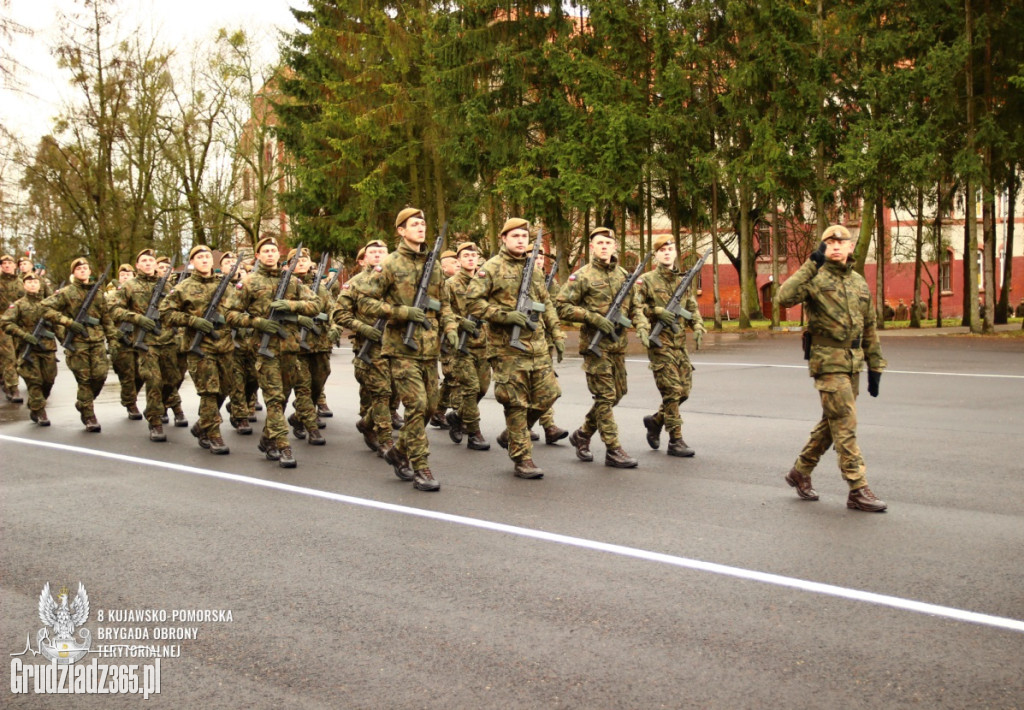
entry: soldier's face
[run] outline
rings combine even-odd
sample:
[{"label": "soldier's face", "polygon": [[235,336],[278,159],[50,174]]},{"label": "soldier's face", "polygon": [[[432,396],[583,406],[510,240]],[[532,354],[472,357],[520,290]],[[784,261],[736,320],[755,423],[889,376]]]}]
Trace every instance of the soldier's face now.
[{"label": "soldier's face", "polygon": [[268,268],[273,268],[277,266],[279,259],[279,250],[277,246],[272,244],[266,244],[259,250],[258,259],[261,265]]},{"label": "soldier's face", "polygon": [[666,266],[670,266],[676,261],[676,251],[675,244],[671,242],[668,242],[659,249],[655,254],[655,259],[657,263]]},{"label": "soldier's face", "polygon": [[13,274],[15,271],[15,265],[14,261],[8,259],[0,262],[0,269],[3,273],[8,274]]},{"label": "soldier's face", "polygon": [[445,276],[451,276],[458,272],[460,263],[456,258],[451,257],[447,257],[441,260],[441,264],[442,270]]},{"label": "soldier's face", "polygon": [[609,261],[615,252],[616,243],[613,238],[603,235],[599,235],[590,240],[590,250],[593,257],[605,262]]},{"label": "soldier's face", "polygon": [[417,247],[425,242],[426,238],[426,223],[424,219],[420,217],[411,217],[404,223],[403,227],[398,228],[398,234],[410,246]]},{"label": "soldier's face", "polygon": [[212,273],[213,261],[213,256],[211,252],[207,251],[201,251],[193,256],[191,263],[195,272],[203,276],[207,276]]},{"label": "soldier's face", "polygon": [[73,277],[78,280],[84,283],[88,280],[91,274],[91,267],[87,264],[79,264],[73,271]]},{"label": "soldier's face", "polygon": [[159,277],[163,277],[170,268],[170,264],[166,262],[160,262],[155,265],[155,270],[158,276]]},{"label": "soldier's face", "polygon": [[135,275],[131,272],[127,271],[119,271],[118,278],[119,284],[122,284],[133,277]]},{"label": "soldier's face", "polygon": [[519,229],[517,228],[505,233],[502,237],[502,241],[507,251],[516,257],[525,254],[529,245],[529,232],[525,229]]},{"label": "soldier's face", "polygon": [[21,261],[18,265],[22,273],[27,273],[32,271],[33,267],[32,263],[28,261]]},{"label": "soldier's face", "polygon": [[24,290],[29,294],[33,295],[39,292],[40,286],[40,281],[37,279],[29,279],[23,282]]},{"label": "soldier's face", "polygon": [[845,263],[854,250],[854,245],[853,240],[841,240],[829,238],[825,241],[826,247],[826,258],[831,261],[838,263]]},{"label": "soldier's face", "polygon": [[375,266],[379,265],[387,254],[388,252],[387,247],[377,246],[370,247],[367,247],[364,257],[363,265]]},{"label": "soldier's face", "polygon": [[137,260],[136,267],[138,271],[148,276],[152,275],[154,273],[156,265],[156,258],[150,255],[142,255]]},{"label": "soldier's face", "polygon": [[300,274],[304,274],[308,272],[311,266],[311,259],[305,255],[298,258],[298,260],[296,264],[295,273]]},{"label": "soldier's face", "polygon": [[458,260],[459,265],[464,271],[471,272],[475,272],[478,262],[478,256],[477,252],[467,249],[459,253]]},{"label": "soldier's face", "polygon": [[226,258],[221,261],[220,269],[224,273],[230,273],[235,264],[237,260],[232,258]]}]

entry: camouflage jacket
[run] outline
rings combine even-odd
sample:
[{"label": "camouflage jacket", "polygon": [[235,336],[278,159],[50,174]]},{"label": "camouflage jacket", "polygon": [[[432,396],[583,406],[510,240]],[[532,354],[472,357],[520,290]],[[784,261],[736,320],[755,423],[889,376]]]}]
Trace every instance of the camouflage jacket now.
[{"label": "camouflage jacket", "polygon": [[[323,313],[324,320],[316,320],[317,327],[322,332],[318,335],[312,330],[307,332],[306,343],[310,350],[300,349],[301,353],[314,353],[331,352],[333,348],[329,333],[331,326],[331,316],[335,308],[334,299],[324,285],[327,280],[326,274],[314,295],[318,302],[319,311],[316,317]],[[312,286],[315,279],[315,270],[311,270],[298,278],[312,291]]]},{"label": "camouflage jacket", "polygon": [[426,360],[439,358],[440,333],[456,332],[457,322],[452,313],[440,265],[435,262],[429,283],[428,296],[440,302],[440,312],[425,311],[429,329],[417,323],[414,329],[413,337],[418,346],[417,350],[406,347],[403,341],[408,323],[393,318],[398,306],[412,306],[429,251],[424,243],[417,252],[403,240],[397,249],[386,257],[379,270],[375,270],[369,281],[370,287],[367,299],[366,310],[373,320],[383,315],[389,319],[382,341],[382,355]]},{"label": "camouflage jacket", "polygon": [[[89,291],[95,282],[84,283],[72,278],[72,282],[41,302],[44,308],[44,317],[54,325],[66,326],[74,320]],[[86,315],[98,321],[97,325],[86,324],[86,333],[81,336],[75,336],[72,342],[72,348],[75,342],[100,343],[108,340],[112,342],[118,338],[118,332],[113,323],[104,293],[98,292]]]},{"label": "camouflage jacket", "polygon": [[[630,274],[620,267],[616,256],[606,263],[595,259],[572,274],[555,299],[559,315],[563,321],[580,322],[580,349],[581,355],[598,331],[583,321],[589,312],[606,315],[621,286],[629,279]],[[650,332],[650,327],[634,290],[626,296],[622,306],[622,312],[632,323],[633,328],[638,332]],[[624,332],[616,342],[606,336],[601,342],[601,349],[608,353],[624,353],[627,345],[627,338]]]},{"label": "camouflage jacket", "polygon": [[[363,339],[356,330],[357,326],[361,324],[373,326],[375,319],[367,311],[367,295],[371,290],[370,279],[379,267],[373,267],[367,266],[342,285],[332,317],[334,323],[353,332],[350,338],[354,350],[358,352],[362,345]],[[371,358],[380,355],[380,344],[374,344],[368,353]]]},{"label": "camouflage jacket", "polygon": [[488,323],[488,357],[513,358],[523,366],[519,369],[532,369],[526,361],[530,361],[536,365],[550,365],[549,338],[553,342],[564,338],[552,300],[544,285],[544,274],[535,269],[532,275],[529,293],[532,300],[544,304],[545,310],[537,320],[537,328],[534,332],[525,327],[521,329],[520,342],[529,349],[523,352],[509,344],[514,326],[499,323],[500,315],[516,308],[519,292],[528,255],[515,257],[502,245],[499,253],[483,264],[476,277],[471,280],[465,296],[469,312]]},{"label": "camouflage jacket", "polygon": [[[160,278],[155,275],[147,276],[141,273],[126,282],[108,297],[111,307],[112,320],[117,324],[126,321],[137,327],[138,316],[145,315],[154,289]],[[142,343],[148,345],[170,345],[175,343],[176,330],[172,327],[162,327],[159,334],[147,332]],[[165,284],[165,297],[171,290],[169,284]],[[135,335],[131,335],[133,342]]]},{"label": "camouflage jacket", "polygon": [[829,261],[820,269],[809,259],[780,288],[777,299],[780,306],[788,308],[803,302],[807,316],[808,329],[812,335],[836,341],[850,341],[860,338],[861,348],[846,348],[812,342],[809,364],[811,376],[834,373],[855,373],[861,370],[866,359],[870,370],[883,371],[886,367],[876,330],[876,317],[868,287],[863,277],[855,271],[852,263],[840,264]]},{"label": "camouflage jacket", "polygon": [[[468,300],[466,296],[469,287],[474,280],[474,276],[461,269],[458,273],[448,278],[445,282],[453,312],[457,319],[465,318],[471,315]],[[475,336],[467,332],[466,343],[466,350],[477,351],[477,356],[483,356],[488,343],[488,326],[486,322],[478,324],[479,333]]]},{"label": "camouflage jacket", "polygon": [[[183,326],[184,349],[189,349],[198,331],[190,327],[194,318],[203,318],[222,277],[214,273],[206,277],[194,272],[190,277],[184,280],[162,299],[159,308],[162,324],[169,326]],[[217,308],[218,318],[211,318],[216,327],[214,333],[204,336],[200,346],[201,351],[206,354],[221,354],[233,351],[233,344],[228,330],[224,325],[224,318],[233,295],[229,287]]]},{"label": "camouflage jacket", "polygon": [[[270,305],[275,299],[282,272],[279,268],[267,268],[260,263],[248,276],[237,283],[234,296],[230,301],[227,317],[229,325],[233,328],[253,328],[257,318],[267,318],[270,313]],[[315,317],[320,311],[320,303],[301,281],[293,275],[285,292],[285,299],[291,301],[290,312],[281,323],[285,332],[284,337],[271,336],[268,343],[269,352],[275,353],[296,354],[300,352],[299,341],[299,326],[292,317],[300,315]],[[253,338],[262,339],[262,334],[254,329]]]},{"label": "camouflage jacket", "polygon": [[25,294],[20,274],[16,272],[15,274],[0,273],[0,312],[4,311],[15,301],[20,298]]},{"label": "camouflage jacket", "polygon": [[[645,274],[637,281],[637,298],[644,309],[645,315],[651,324],[657,323],[657,313],[661,312],[672,297],[684,274],[673,268],[659,265],[656,269]],[[668,350],[681,350],[684,358],[688,360],[686,349],[685,327],[681,327],[677,334],[669,327],[665,327],[658,336],[663,348],[652,348],[648,350],[650,358],[654,362],[663,352],[666,356]],[[680,326],[688,326],[695,332],[706,332],[697,302],[691,291],[687,291],[681,307],[694,315],[690,320],[678,322]]]},{"label": "camouflage jacket", "polygon": [[[32,295],[27,294],[13,302],[0,317],[0,328],[4,332],[20,341],[33,332],[38,322],[43,318],[44,310],[43,302],[44,298],[39,294]],[[33,347],[34,351],[53,352],[57,349],[55,336],[49,337],[43,336],[39,338],[39,345]],[[52,334],[57,330],[51,323],[49,330]]]}]

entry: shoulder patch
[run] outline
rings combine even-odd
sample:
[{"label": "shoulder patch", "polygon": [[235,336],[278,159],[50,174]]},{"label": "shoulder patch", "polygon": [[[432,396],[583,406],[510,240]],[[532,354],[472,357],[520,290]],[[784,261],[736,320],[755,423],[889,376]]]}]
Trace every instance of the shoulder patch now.
[{"label": "shoulder patch", "polygon": [[244,286],[243,282],[242,281],[238,281],[236,284],[236,289],[241,290]]},{"label": "shoulder patch", "polygon": [[378,264],[374,268],[375,271],[379,273],[380,272],[382,272],[382,266]]},{"label": "shoulder patch", "polygon": [[347,281],[346,283],[342,285],[342,289],[345,290],[346,290],[350,289],[350,285]]},{"label": "shoulder patch", "polygon": [[569,282],[570,281],[575,281],[576,279],[576,274],[574,273],[568,277]]},{"label": "shoulder patch", "polygon": [[642,278],[638,278],[636,282],[637,285],[641,285],[642,287],[643,283],[644,283]]},{"label": "shoulder patch", "polygon": [[477,275],[479,277],[483,277],[487,275],[486,271],[484,269],[480,269]]}]

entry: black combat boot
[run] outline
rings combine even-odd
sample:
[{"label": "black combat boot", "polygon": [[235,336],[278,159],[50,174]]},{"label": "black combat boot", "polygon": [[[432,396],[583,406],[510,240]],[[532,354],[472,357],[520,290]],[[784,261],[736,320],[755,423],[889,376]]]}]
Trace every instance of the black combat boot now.
[{"label": "black combat boot", "polygon": [[307,442],[309,445],[322,446],[326,444],[326,440],[320,430],[316,428],[308,430],[308,437]]},{"label": "black combat boot", "polygon": [[449,427],[449,435],[454,444],[461,444],[465,433],[463,427],[461,418],[456,410],[451,410],[446,415],[446,420]]},{"label": "black combat boot", "polygon": [[430,416],[429,424],[443,430],[448,430],[449,426],[445,418],[445,409],[439,409]]},{"label": "black combat boot", "polygon": [[667,449],[667,454],[671,456],[682,457],[692,457],[695,455],[695,451],[687,445],[681,437],[675,438],[670,437]]},{"label": "black combat boot", "polygon": [[143,415],[138,408],[137,404],[132,404],[127,406],[126,408],[129,420],[138,421],[143,419]]},{"label": "black combat boot", "polygon": [[221,435],[219,433],[210,435],[208,439],[210,446],[209,450],[210,450],[212,454],[221,455],[225,455],[230,453],[230,449],[225,443]]},{"label": "black combat boot", "polygon": [[581,461],[588,462],[593,462],[593,456],[590,450],[590,437],[582,435],[582,430],[578,429],[570,435],[570,443],[575,447],[577,456]]},{"label": "black combat boot", "polygon": [[265,454],[266,460],[276,461],[280,459],[280,453],[275,443],[265,437],[261,437],[258,445],[258,449]]},{"label": "black combat boot", "polygon": [[183,428],[188,426],[188,421],[181,407],[177,406],[172,409],[174,418],[174,426],[177,427]]},{"label": "black combat boot", "polygon": [[544,477],[544,471],[535,464],[531,457],[527,456],[515,462],[514,476],[525,479],[539,479]]},{"label": "black combat boot", "polygon": [[283,446],[278,449],[280,456],[278,461],[280,468],[296,468],[297,463],[290,446]]},{"label": "black combat boot", "polygon": [[414,473],[409,462],[407,457],[398,449],[397,445],[392,445],[385,451],[383,459],[392,465],[396,476],[404,481],[409,481],[414,479]]},{"label": "black combat boot", "polygon": [[24,400],[20,393],[19,389],[16,387],[10,390],[9,401],[14,404],[20,404],[24,402]]},{"label": "black combat boot", "polygon": [[545,443],[548,445],[554,445],[559,441],[569,436],[569,432],[557,426],[554,425],[544,428],[545,438]]},{"label": "black combat boot", "polygon": [[479,430],[470,434],[467,444],[467,448],[471,450],[482,451],[486,451],[490,449],[490,445],[484,438]]},{"label": "black combat boot", "polygon": [[819,496],[812,486],[810,475],[806,475],[801,473],[794,468],[785,476],[785,481],[792,487],[796,488],[798,496],[802,499],[811,501],[815,501],[819,500]]},{"label": "black combat boot", "polygon": [[847,508],[871,512],[884,512],[887,508],[887,504],[876,497],[867,485],[858,489],[850,490],[847,502]]},{"label": "black combat boot", "polygon": [[157,423],[149,426],[149,439],[153,442],[166,442],[167,439],[161,423]]},{"label": "black combat boot", "polygon": [[363,419],[359,419],[356,423],[357,430],[363,437],[364,442],[371,451],[378,452],[380,449],[379,439],[370,424]]},{"label": "black combat boot", "polygon": [[633,468],[638,466],[638,461],[627,454],[620,446],[606,451],[605,465],[610,467],[621,468]]},{"label": "black combat boot", "polygon": [[200,447],[209,450],[211,447],[211,443],[205,431],[201,429],[198,422],[190,428],[190,433],[197,438]]},{"label": "black combat boot", "polygon": [[440,484],[433,476],[429,468],[415,470],[414,479],[414,488],[423,491],[432,492],[440,490]]},{"label": "black combat boot", "polygon": [[532,441],[538,441],[540,437],[539,436],[538,434],[531,429],[530,431],[529,429],[530,439]]},{"label": "black combat boot", "polygon": [[647,431],[646,438],[648,443],[652,449],[658,449],[660,446],[660,437],[662,429],[662,424],[658,424],[654,416],[648,415],[643,418],[644,425]]},{"label": "black combat boot", "polygon": [[306,438],[306,434],[307,434],[305,426],[299,421],[294,411],[287,419],[288,424],[293,428],[293,433],[296,438],[301,440]]}]

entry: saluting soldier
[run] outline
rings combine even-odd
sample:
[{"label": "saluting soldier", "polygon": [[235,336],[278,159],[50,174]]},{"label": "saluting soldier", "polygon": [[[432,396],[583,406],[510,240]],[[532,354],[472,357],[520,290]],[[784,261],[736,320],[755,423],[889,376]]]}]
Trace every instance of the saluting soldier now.
[{"label": "saluting soldier", "polygon": [[[143,416],[137,407],[138,394],[143,382],[139,369],[136,353],[127,340],[134,335],[131,329],[127,334],[120,334],[109,342],[109,354],[113,368],[119,380],[121,405],[126,409],[129,420],[136,421],[142,420]],[[118,300],[118,294],[127,282],[135,277],[135,269],[131,264],[125,263],[118,268],[118,282],[116,286],[109,284],[105,296],[115,327],[119,325],[119,320],[114,314],[113,310]]]},{"label": "saluting soldier", "polygon": [[472,450],[489,451],[490,445],[484,438],[480,429],[480,415],[478,404],[486,393],[490,383],[491,366],[487,354],[487,327],[485,322],[474,323],[470,318],[469,305],[466,293],[476,275],[480,253],[476,245],[471,242],[464,242],[458,246],[455,253],[460,269],[457,273],[449,277],[446,283],[453,312],[457,319],[459,330],[466,333],[465,352],[455,349],[451,365],[451,375],[454,381],[451,403],[454,409],[446,414],[450,437],[454,443],[461,444],[463,437],[468,434],[467,447]]},{"label": "saluting soldier", "polygon": [[71,330],[74,336],[65,350],[65,362],[74,375],[78,386],[77,391],[76,407],[87,432],[98,433],[102,430],[95,416],[94,399],[101,392],[108,373],[107,343],[117,339],[118,333],[114,325],[105,299],[99,295],[93,299],[83,323],[74,320],[94,283],[91,279],[92,271],[87,259],[80,257],[71,262],[71,282],[43,301],[44,317],[50,322]]},{"label": "saluting soldier", "polygon": [[[309,330],[309,335],[314,335],[312,329],[317,323],[309,317],[304,315],[299,315],[294,317],[297,325],[295,329],[296,361],[298,366],[292,379],[285,378],[287,385],[284,395],[286,404],[293,390],[295,395],[294,411],[288,418],[288,423],[292,426],[294,434],[298,439],[306,439],[310,445],[322,445],[327,442],[320,432],[323,424],[318,418],[315,403],[319,397],[314,393],[313,374],[310,368],[311,360],[305,356],[300,343],[300,331],[303,326]],[[296,249],[291,249],[285,262],[289,263],[296,259],[293,277],[305,286],[311,295],[317,301],[318,315],[323,304],[320,299],[310,288],[311,280],[307,284],[304,277],[310,272],[311,261],[308,249],[303,248],[300,254]],[[322,366],[319,361],[313,366]],[[329,373],[329,362],[326,367]]]},{"label": "saluting soldier", "polygon": [[[681,307],[692,316],[682,321],[666,307],[684,276],[676,267],[676,248],[672,235],[658,235],[652,243],[656,268],[638,280],[638,299],[643,306],[649,321],[659,320],[665,325],[660,335],[661,347],[648,346],[648,354],[656,385],[663,399],[657,413],[643,417],[649,445],[654,449],[660,448],[660,436],[663,428],[668,431],[669,439],[667,450],[668,455],[680,457],[692,457],[695,453],[682,438],[681,430],[683,422],[679,412],[680,405],[688,399],[692,388],[693,366],[688,357],[685,328],[689,327],[694,333],[698,349],[706,330],[691,288],[687,293]],[[680,325],[678,334],[672,329]]]},{"label": "saluting soldier", "polygon": [[[235,328],[254,328],[254,337],[270,334],[267,354],[257,352],[257,373],[265,404],[266,417],[262,434],[258,446],[268,460],[276,460],[282,468],[293,468],[297,465],[288,436],[288,427],[284,414],[287,393],[294,389],[302,366],[298,358],[298,324],[291,322],[279,323],[269,317],[272,310],[305,317],[315,316],[319,311],[319,304],[311,292],[294,277],[290,279],[283,298],[275,299],[282,272],[279,264],[280,254],[276,239],[265,236],[256,243],[257,266],[247,277],[236,285],[236,293],[227,316],[229,325]],[[301,417],[305,421],[315,421],[315,413],[303,411]],[[310,438],[310,443],[323,443],[322,436],[319,441]]]},{"label": "saluting soldier", "polygon": [[[4,333],[0,333],[0,370],[1,382],[6,398],[9,402],[19,404],[24,401],[19,391],[17,364],[17,356],[14,343],[10,336]],[[16,264],[13,256],[9,254],[3,254],[0,258],[0,312],[4,312],[18,299],[24,295],[23,283],[17,273]]]},{"label": "saluting soldier", "polygon": [[[56,335],[52,326],[46,327],[37,336],[32,334],[44,314],[41,280],[35,272],[29,271],[21,275],[25,294],[9,306],[0,317],[0,329],[13,339],[18,351],[18,372],[26,384],[30,419],[41,426],[51,426],[44,407],[57,374],[56,361]],[[30,346],[29,358],[21,357],[20,350],[26,345]]]},{"label": "saluting soldier", "polygon": [[[544,471],[532,460],[532,446],[529,429],[562,393],[552,368],[548,332],[560,362],[564,352],[564,338],[552,301],[545,287],[543,270],[534,269],[529,288],[529,297],[544,308],[533,331],[528,326],[529,314],[520,312],[516,308],[530,246],[529,223],[525,219],[513,218],[505,221],[500,236],[502,244],[498,254],[487,261],[469,285],[466,296],[470,313],[487,322],[488,348],[495,385],[495,397],[504,409],[507,429],[498,436],[499,444],[508,449],[516,478],[535,479],[543,477]],[[520,342],[527,349],[521,350],[510,345],[515,326],[520,328]]]},{"label": "saluting soldier", "polygon": [[392,394],[392,385],[388,361],[382,357],[380,343],[384,333],[374,327],[375,318],[368,313],[368,299],[372,289],[370,283],[371,275],[381,270],[380,264],[389,251],[382,240],[372,240],[359,250],[356,260],[361,269],[341,287],[332,319],[335,324],[353,331],[351,339],[353,350],[357,354],[368,339],[371,343],[366,354],[369,363],[358,357],[353,360],[354,372],[359,388],[359,417],[356,426],[368,448],[383,456],[381,441],[391,441],[392,424],[390,403]]},{"label": "saluting soldier", "polygon": [[[180,408],[180,399],[174,384],[178,376],[175,329],[169,325],[164,328],[156,320],[145,316],[151,299],[159,280],[156,270],[157,259],[154,250],[148,248],[140,251],[136,258],[136,275],[124,283],[113,295],[111,313],[114,322],[125,321],[146,332],[142,341],[147,349],[143,351],[135,351],[131,344],[121,343],[121,349],[132,349],[135,354],[139,376],[146,386],[146,404],[144,414],[149,426],[149,439],[154,442],[163,442],[167,439],[162,424],[162,418],[171,404],[175,402]],[[171,291],[170,284],[165,284],[165,295]]]},{"label": "saluting soldier", "polygon": [[[457,325],[451,311],[440,265],[435,262],[429,276],[428,297],[436,302],[439,310],[422,309],[412,306],[430,250],[426,244],[426,221],[422,211],[412,207],[401,210],[396,219],[396,229],[401,240],[396,251],[389,254],[372,278],[368,310],[371,317],[386,317],[388,321],[382,340],[382,354],[388,361],[391,378],[405,409],[405,420],[396,443],[392,445],[390,432],[381,443],[385,448],[385,458],[393,467],[397,476],[404,480],[413,480],[416,490],[436,491],[441,488],[428,465],[429,445],[425,432],[426,418],[436,411],[439,399],[437,365],[441,338],[445,339],[453,351],[457,344]],[[417,324],[412,332],[416,348],[407,347],[403,341],[408,323]]]},{"label": "saluting soldier", "polygon": [[205,318],[206,311],[222,278],[213,271],[214,254],[206,245],[197,245],[190,250],[189,259],[193,272],[189,278],[176,286],[160,305],[161,320],[171,326],[182,326],[189,349],[197,334],[202,334],[201,355],[189,350],[187,356],[189,373],[200,399],[198,419],[190,431],[201,447],[217,455],[226,455],[231,451],[224,441],[220,429],[221,420],[220,409],[228,393],[232,391],[234,374],[232,359],[233,346],[230,335],[224,326],[227,301],[231,295],[229,290],[218,304],[215,317]]},{"label": "saluting soldier", "polygon": [[[617,293],[630,276],[620,265],[615,253],[616,243],[612,230],[599,226],[590,233],[591,262],[571,275],[556,298],[559,314],[563,321],[580,323],[580,347],[587,383],[594,400],[582,426],[571,435],[570,441],[576,448],[576,456],[583,461],[593,461],[589,440],[595,431],[599,431],[606,448],[605,466],[621,468],[635,468],[639,463],[622,449],[612,409],[627,392],[627,379],[625,366],[626,332],[622,331],[615,342],[608,336],[600,342],[603,356],[599,357],[585,350],[595,334],[601,332],[607,336],[617,332],[617,325],[605,317]],[[646,348],[650,327],[634,292],[627,295],[621,307]]]},{"label": "saluting soldier", "polygon": [[782,308],[804,303],[810,336],[809,369],[820,397],[823,412],[821,419],[812,430],[808,441],[785,479],[803,500],[816,501],[820,498],[811,483],[811,475],[821,456],[833,445],[838,455],[840,471],[849,488],[847,508],[871,512],[886,511],[886,503],[878,499],[868,486],[863,458],[856,440],[856,400],[859,390],[860,373],[866,361],[868,368],[868,392],[874,397],[878,396],[881,374],[887,364],[882,354],[876,330],[876,317],[869,289],[863,277],[855,270],[852,258],[855,244],[849,231],[843,225],[832,225],[824,231],[818,248],[810,257],[780,288],[777,299]]}]

